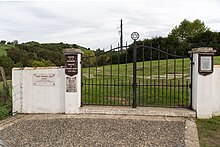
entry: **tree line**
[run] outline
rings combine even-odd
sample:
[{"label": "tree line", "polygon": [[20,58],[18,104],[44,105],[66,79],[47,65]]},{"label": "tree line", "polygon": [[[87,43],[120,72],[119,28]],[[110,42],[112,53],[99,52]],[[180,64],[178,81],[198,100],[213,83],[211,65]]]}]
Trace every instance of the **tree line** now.
[{"label": "tree line", "polygon": [[78,45],[74,44],[56,43],[49,43],[41,44],[37,42],[32,41],[32,42],[23,43],[19,44],[14,44],[16,45],[8,49],[7,50],[7,56],[4,55],[0,56],[0,66],[4,67],[7,78],[11,78],[11,69],[14,67],[35,67],[56,66],[63,66],[64,64],[64,55],[63,50],[67,48],[72,48],[72,47],[76,48],[80,47]]},{"label": "tree line", "polygon": [[[100,49],[95,50],[86,49],[79,46],[75,44],[55,43],[41,44],[37,42],[30,42],[18,44],[18,42],[14,43],[14,47],[7,50],[7,56],[0,56],[0,66],[5,68],[6,75],[10,78],[11,74],[11,69],[14,67],[22,67],[31,66],[35,67],[50,66],[64,66],[64,58],[63,51],[65,48],[69,48],[73,47],[82,49],[84,53],[83,56],[88,56],[88,58],[83,58],[83,67],[94,66],[99,65],[97,66],[106,65],[111,63],[113,64],[124,63],[133,61],[133,53],[132,44],[128,46],[127,51],[123,49],[115,50],[107,53]],[[197,19],[192,21],[185,19],[178,25],[173,28],[167,37],[163,37],[159,36],[148,39],[137,41],[138,45],[152,46],[166,52],[179,55],[189,56],[188,52],[193,48],[200,47],[212,47],[217,50],[217,55],[220,55],[220,32],[214,32],[209,29],[202,21]],[[150,60],[152,56],[152,59],[153,60],[158,60],[158,52],[152,52],[152,55],[150,58],[150,50],[146,50],[143,52],[140,47],[137,51],[138,61],[142,61],[144,56],[144,60]],[[161,54],[160,59],[166,58],[165,54]],[[6,41],[1,42],[6,44]]]},{"label": "tree line", "polygon": [[[168,35],[167,37],[155,37],[148,39],[137,41],[137,45],[141,47],[137,49],[137,61],[149,60],[153,60],[164,59],[168,57],[166,53],[162,53],[158,56],[158,51],[152,50],[152,54],[150,49],[143,50],[141,46],[148,46],[156,48],[162,51],[175,55],[167,58],[172,58],[176,55],[179,56],[189,57],[188,50],[189,52],[192,48],[203,47],[211,47],[217,50],[217,54],[215,55],[220,55],[220,32],[214,32],[209,29],[202,21],[198,19],[191,21],[184,19],[179,25],[174,27]],[[84,67],[93,66],[99,65],[98,66],[110,64],[116,64],[120,63],[133,62],[133,49],[132,44],[126,49],[128,50],[122,49],[109,51],[105,53],[104,50],[97,49],[94,53],[96,56],[92,56],[84,59],[83,64],[84,62]]]}]

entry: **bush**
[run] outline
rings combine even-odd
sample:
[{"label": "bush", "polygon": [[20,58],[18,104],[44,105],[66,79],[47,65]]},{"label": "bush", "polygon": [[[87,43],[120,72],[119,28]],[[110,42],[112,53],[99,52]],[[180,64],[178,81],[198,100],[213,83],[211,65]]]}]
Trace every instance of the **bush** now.
[{"label": "bush", "polygon": [[32,66],[35,67],[44,67],[53,66],[57,66],[49,60],[44,61],[46,60],[39,61],[35,60],[33,61],[32,62]]},{"label": "bush", "polygon": [[8,102],[1,102],[0,100],[0,120],[1,120],[7,117],[8,115],[9,117],[12,113],[11,114],[12,110],[12,105],[11,100],[6,101]]}]

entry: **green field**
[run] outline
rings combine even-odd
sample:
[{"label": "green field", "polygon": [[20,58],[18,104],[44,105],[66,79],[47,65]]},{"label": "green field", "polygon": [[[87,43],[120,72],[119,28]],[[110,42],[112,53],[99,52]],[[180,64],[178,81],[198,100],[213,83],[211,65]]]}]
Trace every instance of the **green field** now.
[{"label": "green field", "polygon": [[219,147],[220,145],[220,116],[215,117],[210,119],[197,119],[196,124],[197,124],[198,132],[199,136],[200,146],[205,147],[211,146],[215,147]]},{"label": "green field", "polygon": [[[189,89],[187,85],[189,85],[190,69],[190,63],[188,57],[187,59],[183,59],[157,60],[153,61],[137,62],[137,94],[137,106],[152,106],[185,107],[189,107]],[[133,72],[133,66],[132,62],[127,64],[114,65],[98,66],[100,67],[83,68],[83,103],[86,104],[111,105],[126,105],[130,106],[132,102],[132,98],[133,92],[132,88]]]},{"label": "green field", "polygon": [[[149,61],[141,62],[137,62],[137,78],[139,79],[143,79],[143,75],[146,80],[151,75],[157,79],[159,73],[162,79],[165,79],[166,74],[171,74],[176,73],[177,78],[179,78],[178,74],[182,75],[183,73],[185,78],[190,76],[190,62],[189,58],[184,58],[186,59],[176,59],[176,61],[173,59],[167,60],[155,60],[151,62]],[[126,79],[126,78],[131,80],[132,79],[133,71],[133,66],[132,62],[127,64],[98,66],[98,67],[83,68],[83,75],[84,79],[92,78],[96,77],[99,79],[103,79],[103,74],[105,80],[109,79],[110,81],[112,74],[112,79],[115,79],[117,82],[118,77],[118,73],[120,76],[120,80]],[[214,64],[216,65],[220,65],[220,56],[215,56],[214,59]],[[173,67],[175,66],[176,68]]]},{"label": "green field", "polygon": [[7,55],[7,51],[5,51],[13,46],[11,45],[6,45],[0,44],[0,56],[5,55]]},{"label": "green field", "polygon": [[214,65],[220,65],[220,56],[215,56],[214,59]]},{"label": "green field", "polygon": [[[189,107],[190,101],[190,91],[189,87],[190,81],[190,62],[189,58],[182,59],[157,60],[151,61],[137,62],[137,106],[146,106],[185,107]],[[83,85],[82,92],[83,104],[111,105],[126,105],[130,106],[132,102],[132,98],[133,92],[132,88],[133,78],[133,66],[132,62],[127,64],[98,66],[98,67],[83,68]],[[220,57],[215,56],[215,64],[220,64]]]}]

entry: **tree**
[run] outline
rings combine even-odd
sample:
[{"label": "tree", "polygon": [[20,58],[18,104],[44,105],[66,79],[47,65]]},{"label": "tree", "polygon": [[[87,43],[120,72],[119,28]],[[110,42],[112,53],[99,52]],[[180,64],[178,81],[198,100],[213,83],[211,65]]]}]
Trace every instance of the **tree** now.
[{"label": "tree", "polygon": [[49,60],[45,60],[47,61],[43,60],[41,61],[33,60],[32,63],[32,67],[44,67],[53,66],[57,66]]},{"label": "tree", "polygon": [[108,55],[104,54],[99,56],[98,57],[98,64],[99,66],[103,66],[109,64],[110,58]]},{"label": "tree", "polygon": [[208,30],[208,31],[205,32],[197,35],[194,37],[187,39],[187,42],[190,43],[192,48],[203,47],[212,47],[217,50],[217,55],[220,55],[220,32],[213,32]]},{"label": "tree", "polygon": [[78,45],[74,44],[71,46],[74,48],[78,48]]},{"label": "tree", "polygon": [[14,64],[11,58],[7,56],[0,56],[0,66],[3,67],[7,78],[8,76],[10,79],[11,75],[11,69],[13,68]]},{"label": "tree", "polygon": [[21,62],[23,66],[24,67],[31,66],[31,59],[28,55],[28,52],[24,50],[21,50],[17,48],[14,48],[7,50],[7,53],[8,57],[9,57],[13,60],[15,64],[19,62]]},{"label": "tree", "polygon": [[1,44],[6,44],[6,41],[5,40],[1,40],[0,43]]},{"label": "tree", "polygon": [[191,37],[193,37],[199,34],[206,32],[206,31],[210,29],[206,27],[204,23],[204,22],[200,21],[202,20],[197,19],[192,22],[191,22],[186,19],[184,19],[180,24],[180,25],[175,27],[168,36],[169,37],[175,37],[180,41],[187,41],[185,40]]},{"label": "tree", "polygon": [[19,44],[18,43],[18,40],[14,40],[13,43],[15,45]]}]

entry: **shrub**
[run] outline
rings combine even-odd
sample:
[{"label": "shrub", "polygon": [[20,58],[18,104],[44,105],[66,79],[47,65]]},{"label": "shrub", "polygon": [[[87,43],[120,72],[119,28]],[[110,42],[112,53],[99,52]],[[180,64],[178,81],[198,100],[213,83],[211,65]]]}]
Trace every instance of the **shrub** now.
[{"label": "shrub", "polygon": [[1,102],[0,100],[0,120],[4,119],[5,118],[10,115],[11,115],[12,109],[12,107],[11,100],[6,101],[8,102]]}]

